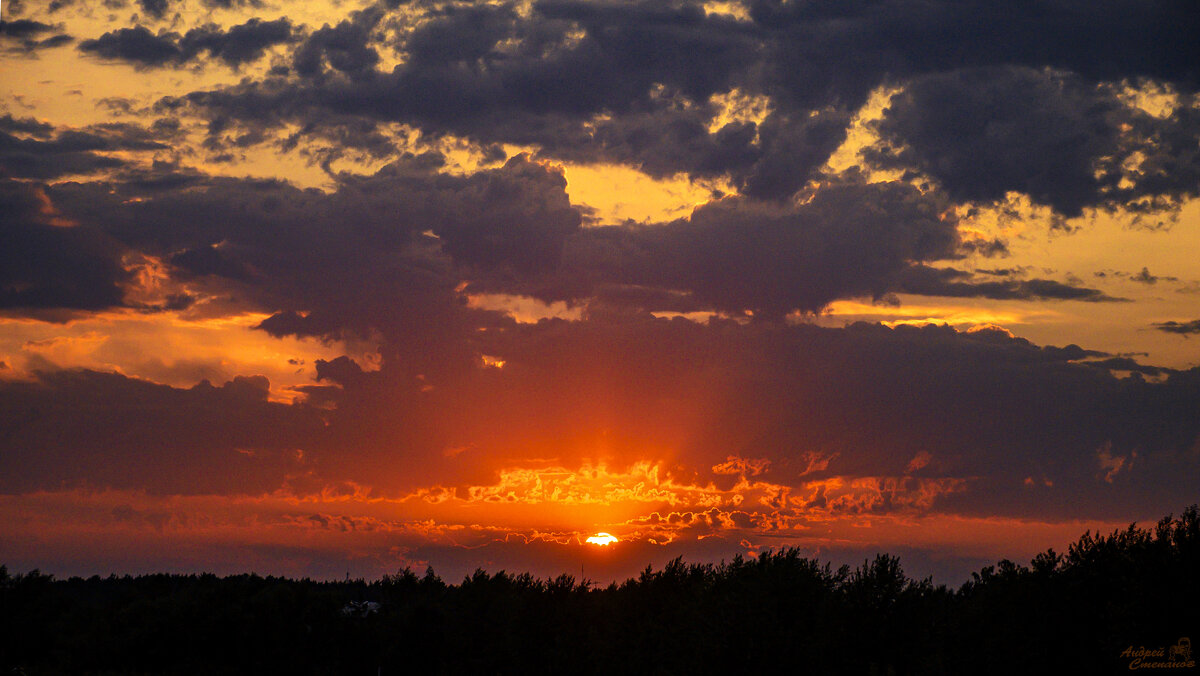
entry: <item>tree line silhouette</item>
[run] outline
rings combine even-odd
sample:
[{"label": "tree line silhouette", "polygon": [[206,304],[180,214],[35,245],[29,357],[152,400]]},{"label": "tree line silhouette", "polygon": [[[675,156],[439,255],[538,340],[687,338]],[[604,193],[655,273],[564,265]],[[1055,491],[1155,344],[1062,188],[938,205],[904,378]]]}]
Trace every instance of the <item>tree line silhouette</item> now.
[{"label": "tree line silhouette", "polygon": [[883,553],[855,568],[834,568],[788,548],[719,564],[688,564],[679,559],[619,584],[602,587],[567,575],[545,581],[526,574],[476,572],[458,584],[448,584],[429,569],[421,576],[407,569],[378,580],[317,581],[246,575],[154,575],[59,580],[35,571],[15,575],[0,565],[0,667],[10,674],[439,674],[664,674],[743,673],[780,666],[795,674],[1069,674],[1127,672],[1135,651],[1173,646],[1171,672],[1198,672],[1180,663],[1184,637],[1200,638],[1200,518],[1194,505],[1177,518],[1165,517],[1154,528],[1131,527],[1108,535],[1086,533],[1062,555],[1049,549],[1024,566],[1007,560],[983,568],[957,590],[906,577],[897,558]]}]

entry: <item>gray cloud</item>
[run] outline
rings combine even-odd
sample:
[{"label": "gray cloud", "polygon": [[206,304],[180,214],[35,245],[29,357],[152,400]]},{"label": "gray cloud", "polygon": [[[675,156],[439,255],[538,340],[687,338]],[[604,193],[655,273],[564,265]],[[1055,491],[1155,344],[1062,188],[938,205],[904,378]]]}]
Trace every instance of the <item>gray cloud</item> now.
[{"label": "gray cloud", "polygon": [[[63,33],[55,33],[59,27],[29,19],[18,19],[0,22],[0,44],[6,45],[6,49],[30,54],[42,49],[64,46],[74,40],[72,36]],[[39,37],[49,33],[55,34],[44,37]]]},{"label": "gray cloud", "polygon": [[54,223],[55,215],[44,193],[35,186],[6,180],[0,182],[0,308],[6,311],[23,310],[35,312],[48,309],[98,310],[121,305],[123,301],[123,285],[130,277],[121,264],[122,245],[92,227],[59,227]]},{"label": "gray cloud", "polygon": [[613,283],[630,284],[688,292],[701,306],[737,313],[751,309],[756,315],[779,316],[793,310],[816,311],[837,298],[867,294],[881,295],[893,289],[892,280],[912,262],[951,257],[959,240],[954,219],[945,216],[946,203],[937,194],[924,194],[905,183],[863,183],[850,180],[821,187],[806,204],[794,207],[742,198],[721,199],[699,208],[688,218],[661,225],[632,225],[589,229],[568,243],[566,268],[583,270],[592,279]]},{"label": "gray cloud", "polygon": [[[457,134],[487,145],[502,142],[539,145],[547,155],[578,161],[625,161],[659,177],[682,171],[699,177],[727,174],[746,195],[782,199],[799,189],[842,141],[850,114],[880,85],[904,87],[880,128],[893,147],[876,149],[874,161],[931,174],[956,198],[989,202],[1017,189],[1069,216],[1086,207],[1173,208],[1200,185],[1192,159],[1200,127],[1187,106],[1164,120],[1136,113],[1119,101],[1115,93],[1127,82],[1151,81],[1194,92],[1197,80],[1195,49],[1200,30],[1180,3],[1133,4],[1115,0],[1094,5],[1086,18],[1042,2],[998,12],[984,3],[863,2],[833,10],[770,2],[752,2],[750,23],[704,13],[696,3],[612,5],[581,2],[542,2],[523,16],[511,6],[440,7],[396,44],[385,43],[386,28],[399,20],[392,5],[377,5],[315,32],[296,49],[291,72],[161,102],[163,110],[192,109],[224,127],[236,123],[264,132],[301,121],[313,136],[339,137],[332,129],[399,121],[419,126],[427,135]],[[743,94],[769,96],[774,111],[759,124],[741,121],[710,132],[709,96],[737,87]],[[406,61],[388,73],[378,69],[381,49],[402,52]],[[1122,162],[1136,150],[1146,158],[1137,169]]]},{"label": "gray cloud", "polygon": [[202,54],[207,53],[210,58],[219,60],[234,68],[261,58],[268,48],[293,41],[295,29],[286,17],[269,22],[255,18],[225,30],[213,25],[191,29],[185,34],[161,31],[155,35],[141,25],[105,33],[97,39],[81,41],[78,48],[82,51],[105,59],[126,61],[143,68],[183,65],[200,59]]},{"label": "gray cloud", "polygon": [[0,168],[6,175],[19,178],[52,179],[73,174],[95,174],[129,166],[129,161],[107,154],[116,151],[151,151],[167,150],[171,147],[163,142],[173,134],[171,129],[147,128],[127,123],[107,123],[94,125],[81,129],[58,130],[52,137],[49,128],[29,119],[19,121],[7,116],[0,123]]},{"label": "gray cloud", "polygon": [[1166,333],[1172,333],[1186,336],[1190,334],[1200,333],[1200,320],[1195,320],[1188,322],[1168,321],[1154,324],[1155,328]]},{"label": "gray cloud", "polygon": [[[771,460],[760,480],[795,486],[833,476],[965,481],[960,491],[930,497],[932,508],[953,513],[1071,518],[1114,518],[1166,509],[1191,496],[1197,464],[1193,449],[1200,433],[1194,410],[1200,403],[1200,370],[1161,373],[1163,382],[1115,378],[1109,370],[1145,370],[1119,359],[1073,363],[1087,352],[1076,347],[1042,348],[999,331],[959,332],[946,327],[888,327],[860,324],[840,329],[715,321],[705,324],[626,314],[619,318],[598,315],[583,321],[514,325],[476,335],[478,349],[507,360],[504,370],[477,367],[415,372],[404,359],[388,359],[380,371],[365,372],[347,358],[320,363],[311,401],[334,409],[270,404],[260,379],[241,379],[217,389],[205,384],[185,391],[88,371],[40,375],[38,383],[0,383],[0,416],[4,421],[5,491],[16,492],[80,481],[160,492],[267,491],[303,477],[296,489],[353,480],[386,493],[434,484],[457,485],[491,481],[497,463],[517,447],[532,455],[548,452],[566,466],[585,461],[600,438],[609,446],[613,468],[640,459],[645,446],[674,448],[669,474],[682,482],[720,480],[707,469],[731,455]],[[883,513],[903,506],[883,501],[849,508]],[[445,448],[470,447],[471,463],[445,457]],[[1127,459],[1116,477],[1103,470],[1103,457]],[[809,471],[810,452],[830,459],[825,468]],[[922,453],[928,462],[914,469],[910,461]],[[303,465],[288,449],[304,449]],[[94,450],[72,461],[84,446]],[[439,360],[451,357],[443,343]]]},{"label": "gray cloud", "polygon": [[926,266],[912,266],[901,273],[894,288],[900,292],[942,297],[974,297],[1004,300],[1074,300],[1090,302],[1121,302],[1127,300],[1110,296],[1096,289],[1045,279],[986,281],[974,280],[969,273],[951,268],[934,268]]},{"label": "gray cloud", "polygon": [[42,487],[87,486],[139,489],[158,494],[248,493],[267,492],[281,485],[287,473],[304,471],[295,451],[321,430],[320,420],[311,409],[268,403],[266,378],[241,376],[216,388],[206,381],[189,389],[178,389],[110,374],[85,371],[40,372],[35,382],[0,382],[1,467],[0,492],[17,493]]},{"label": "gray cloud", "polygon": [[[1134,111],[1118,95],[1126,83],[1163,83],[1187,96],[1197,89],[1196,20],[1180,2],[1101,2],[1085,17],[1046,2],[1010,7],[948,2],[750,3],[750,22],[705,14],[697,4],[542,2],[525,13],[512,6],[429,6],[425,22],[408,27],[396,2],[373,6],[337,24],[305,32],[284,20],[176,33],[126,27],[80,45],[85,52],[150,68],[217,60],[236,67],[293,42],[291,57],[265,77],[158,102],[165,123],[58,130],[31,118],[0,117],[0,166],[4,167],[0,303],[10,315],[126,307],[124,255],[153,256],[188,290],[143,311],[167,311],[219,296],[268,314],[257,328],[274,336],[363,337],[380,344],[379,371],[343,358],[318,361],[303,404],[271,404],[258,377],[180,390],[110,374],[46,369],[31,382],[0,381],[1,489],[12,492],[84,483],[159,491],[258,491],[352,480],[393,492],[428,484],[493,480],[498,463],[519,453],[578,464],[609,448],[615,465],[644,458],[645,449],[672,449],[672,477],[719,481],[708,469],[732,455],[772,460],[766,478],[789,486],[832,476],[960,480],[967,488],[931,503],[953,513],[1093,517],[1168,512],[1194,495],[1200,372],[1164,369],[1073,345],[1041,347],[1003,332],[863,325],[828,330],[783,319],[842,298],[898,292],[997,299],[1115,301],[1099,290],[1004,270],[966,272],[932,266],[970,254],[1004,256],[1005,242],[963,243],[953,209],[960,201],[993,202],[1015,189],[1067,216],[1089,208],[1167,208],[1196,193],[1196,112],[1186,106],[1160,119]],[[672,222],[586,227],[561,174],[543,158],[630,163],[655,176],[727,177],[740,190]],[[170,162],[135,163],[114,151],[171,152],[181,126],[169,120],[193,112],[208,120],[211,152],[272,142],[287,150],[314,136],[335,147],[318,156],[334,184],[330,191],[303,190],[281,181],[214,177]],[[868,183],[858,173],[820,174],[855,112],[880,85],[901,89],[877,127],[884,140],[868,161],[906,172],[902,181]],[[501,143],[535,144],[540,151],[467,174],[448,173],[439,154],[400,154],[383,125],[411,123],[428,139],[462,135],[499,160]],[[521,294],[575,305],[583,319],[525,323],[467,305],[474,292]],[[710,98],[733,89],[771,101],[766,117],[709,130],[718,109]],[[334,174],[332,159],[349,147],[392,161],[371,175]],[[701,323],[649,314],[708,310],[734,317]],[[1162,322],[1158,330],[1188,335],[1193,322]],[[103,175],[92,182],[32,183],[81,174]],[[811,452],[831,461],[807,476]],[[166,2],[143,7],[165,17]],[[482,354],[506,363],[485,369]],[[886,499],[866,511],[897,508]]]},{"label": "gray cloud", "polygon": [[[1182,198],[1196,194],[1200,184],[1194,172],[1173,165],[1190,154],[1182,149],[1181,135],[1194,143],[1200,133],[1192,112],[1184,108],[1165,121],[1127,109],[1110,89],[1068,73],[1008,67],[953,71],[925,76],[910,83],[892,102],[878,128],[886,143],[869,153],[869,158],[889,168],[914,167],[934,177],[957,199],[984,202],[1002,201],[1006,192],[1017,190],[1067,216],[1078,215],[1084,207],[1124,205],[1143,197]],[[1132,174],[1123,168],[1124,161],[1136,150],[1159,159]],[[1123,187],[1122,180],[1131,181],[1131,187]]]},{"label": "gray cloud", "polygon": [[98,38],[82,41],[78,47],[80,51],[93,54],[108,59],[128,61],[143,66],[160,66],[176,61],[182,56],[176,42],[179,35],[163,32],[156,35],[141,25],[130,28],[126,28],[106,33]]}]

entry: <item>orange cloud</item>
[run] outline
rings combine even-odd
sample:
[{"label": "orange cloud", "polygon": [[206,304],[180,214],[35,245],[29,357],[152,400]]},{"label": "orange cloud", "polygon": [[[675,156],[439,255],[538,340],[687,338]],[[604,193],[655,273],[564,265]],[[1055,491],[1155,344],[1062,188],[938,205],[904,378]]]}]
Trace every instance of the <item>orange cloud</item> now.
[{"label": "orange cloud", "polygon": [[325,341],[292,337],[276,338],[252,328],[268,316],[260,313],[242,313],[218,317],[191,317],[177,312],[143,313],[129,309],[90,314],[61,325],[24,319],[0,319],[0,359],[13,369],[12,377],[20,377],[35,369],[81,368],[118,373],[176,387],[189,387],[204,379],[220,384],[242,374],[265,375],[270,380],[272,400],[288,402],[300,396],[294,388],[313,383],[315,361],[350,354],[367,369],[377,367],[378,356],[367,342]]},{"label": "orange cloud", "polygon": [[1024,558],[1051,546],[1060,548],[1086,530],[1110,531],[1126,524],[1100,521],[1045,522],[1032,519],[951,516],[937,513],[875,514],[820,514],[716,508],[648,511],[607,528],[585,523],[576,529],[516,525],[488,518],[488,513],[465,511],[421,519],[408,510],[408,502],[343,496],[299,498],[284,493],[256,496],[152,496],[141,492],[71,490],[0,497],[0,536],[6,543],[7,563],[38,565],[51,572],[96,571],[109,562],[113,570],[219,570],[312,574],[314,567],[339,577],[341,565],[375,576],[409,565],[432,565],[443,573],[465,560],[454,551],[470,551],[486,560],[489,552],[503,551],[524,569],[543,571],[548,562],[570,567],[596,532],[610,533],[634,553],[624,568],[607,568],[616,578],[635,574],[652,548],[657,561],[694,550],[702,542],[721,542],[728,555],[787,545],[805,547],[816,556],[823,552],[914,547],[986,558]]}]

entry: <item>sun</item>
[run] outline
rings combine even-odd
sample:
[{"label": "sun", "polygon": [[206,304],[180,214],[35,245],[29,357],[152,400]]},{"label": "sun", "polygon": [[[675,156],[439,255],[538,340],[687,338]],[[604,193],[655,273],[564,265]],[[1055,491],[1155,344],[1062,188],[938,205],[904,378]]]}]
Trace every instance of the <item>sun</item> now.
[{"label": "sun", "polygon": [[607,546],[620,540],[609,533],[601,532],[593,536],[586,538],[586,542],[600,546]]}]

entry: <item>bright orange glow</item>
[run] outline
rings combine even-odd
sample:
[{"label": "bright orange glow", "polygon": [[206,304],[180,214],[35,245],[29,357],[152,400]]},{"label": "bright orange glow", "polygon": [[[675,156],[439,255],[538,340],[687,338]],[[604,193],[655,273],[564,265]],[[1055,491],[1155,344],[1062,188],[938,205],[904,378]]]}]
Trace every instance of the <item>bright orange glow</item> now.
[{"label": "bright orange glow", "polygon": [[[836,549],[952,548],[965,557],[1027,559],[1050,546],[1060,550],[1087,530],[1107,533],[1128,526],[1128,522],[1083,520],[1045,521],[995,517],[964,517],[941,514],[828,514],[793,521],[769,511],[689,512],[651,512],[643,520],[622,525],[620,539],[604,531],[588,537],[564,528],[501,524],[492,519],[474,520],[463,514],[441,514],[436,520],[411,513],[408,504],[358,494],[350,497],[323,495],[301,498],[291,494],[158,496],[136,491],[74,489],[0,496],[0,538],[7,543],[6,557],[34,560],[51,555],[61,568],[91,570],[97,567],[84,554],[89,549],[107,553],[100,566],[144,571],[174,563],[161,557],[162,551],[191,551],[220,572],[239,572],[250,566],[267,565],[292,576],[310,574],[312,561],[335,560],[337,568],[322,572],[342,577],[348,550],[364,574],[377,575],[408,566],[419,568],[432,564],[443,576],[471,572],[475,559],[454,568],[455,552],[474,551],[492,557],[513,556],[528,547],[529,557],[505,559],[544,576],[562,573],[560,552],[581,541],[598,546],[628,543],[605,558],[615,567],[587,571],[589,576],[615,580],[634,575],[650,561],[658,565],[680,554],[694,559],[697,542],[728,544],[720,557],[796,545],[823,559]],[[310,556],[273,563],[259,551],[296,546],[298,542]]]},{"label": "bright orange glow", "polygon": [[600,546],[606,546],[619,541],[616,537],[608,533],[602,532],[587,538],[585,542]]},{"label": "bright orange glow", "polygon": [[905,302],[899,306],[886,306],[851,300],[832,302],[823,314],[843,320],[879,321],[888,326],[907,324],[921,325],[931,323],[957,326],[993,324],[998,325],[1027,324],[1031,318],[1053,319],[1057,316],[1050,310],[1028,310],[1011,301],[995,301],[995,308],[937,303],[933,304],[923,304],[916,301],[921,297],[902,298]]},{"label": "bright orange glow", "polygon": [[669,178],[657,179],[628,166],[610,164],[566,164],[562,166],[568,183],[567,190],[573,204],[590,206],[600,223],[619,223],[629,220],[643,222],[666,221],[688,216],[694,208],[710,201],[714,188],[726,194],[735,193],[735,188],[725,180],[692,180],[682,174]]},{"label": "bright orange glow", "polygon": [[[126,309],[100,312],[62,324],[13,318],[0,318],[0,362],[8,364],[11,376],[24,377],[47,362],[62,368],[79,368],[117,372],[131,377],[188,389],[204,378],[218,385],[244,373],[268,377],[273,401],[290,402],[300,396],[294,388],[311,384],[317,359],[331,360],[345,353],[369,370],[378,369],[379,358],[368,341],[332,341],[292,337],[277,338],[253,328],[270,315],[264,313],[242,312],[220,316],[204,316],[204,301],[182,312],[145,313]],[[139,296],[138,301],[157,302],[156,298]],[[152,275],[154,270],[142,269],[139,275]]]}]

